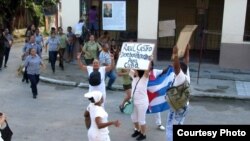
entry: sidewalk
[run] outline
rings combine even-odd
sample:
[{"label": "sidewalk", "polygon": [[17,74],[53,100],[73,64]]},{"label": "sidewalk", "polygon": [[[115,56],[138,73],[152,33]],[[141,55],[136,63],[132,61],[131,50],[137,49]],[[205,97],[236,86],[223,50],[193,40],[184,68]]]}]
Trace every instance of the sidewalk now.
[{"label": "sidewalk", "polygon": [[[210,64],[201,64],[199,78],[198,75],[198,63],[190,63],[191,86],[192,90],[192,96],[214,97],[219,98],[228,98],[239,99],[250,100],[250,71],[246,70],[245,71],[232,69],[221,69],[218,65]],[[44,57],[47,67],[48,68],[41,73],[41,80],[45,82],[75,87],[88,88],[87,76],[87,72],[82,72],[79,67],[76,63],[76,61],[72,63],[67,63],[65,62],[64,66],[64,70],[61,70],[58,65],[58,61],[56,64],[56,69],[55,74],[52,73],[51,66],[46,59],[47,55]],[[117,91],[122,90],[122,80],[118,76],[113,86]],[[163,61],[159,61],[155,63],[155,67],[160,69],[166,67],[171,62]],[[106,82],[109,80],[107,78]]]},{"label": "sidewalk", "polygon": [[[205,63],[201,64],[199,73],[198,77],[198,68],[199,64],[196,62],[190,62],[191,87],[192,91],[192,96],[212,97],[219,98],[230,98],[237,99],[250,100],[250,70],[225,69],[219,67],[218,65]],[[48,56],[47,54],[43,52],[43,58],[46,65],[47,69],[41,72],[41,76],[40,77],[42,82],[50,83],[62,85],[75,87],[88,88],[87,76],[87,72],[82,72],[76,62],[72,63],[67,63],[65,62],[64,66],[64,70],[61,70],[58,65],[58,60],[56,63],[56,71],[54,75],[52,72],[51,67],[47,60]],[[155,68],[161,69],[167,67],[172,62],[166,61],[159,61],[155,63]],[[122,85],[122,80],[118,76],[113,86],[117,90],[123,90]],[[22,47],[22,39],[20,42],[16,42],[18,47]],[[17,56],[21,56],[21,52],[16,52]]]}]

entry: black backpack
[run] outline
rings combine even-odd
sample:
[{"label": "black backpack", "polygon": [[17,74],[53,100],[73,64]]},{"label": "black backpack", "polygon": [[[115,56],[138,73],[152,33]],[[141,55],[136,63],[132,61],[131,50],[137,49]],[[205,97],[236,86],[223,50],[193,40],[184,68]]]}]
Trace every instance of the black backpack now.
[{"label": "black backpack", "polygon": [[89,84],[92,86],[98,86],[101,82],[101,75],[99,71],[97,70],[93,70],[93,72],[89,75],[89,79],[87,80],[89,80]]}]

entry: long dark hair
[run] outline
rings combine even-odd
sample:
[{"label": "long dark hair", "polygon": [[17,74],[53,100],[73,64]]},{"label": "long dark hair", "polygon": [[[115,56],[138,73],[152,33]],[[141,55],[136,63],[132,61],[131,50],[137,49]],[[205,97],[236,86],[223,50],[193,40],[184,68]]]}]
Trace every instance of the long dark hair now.
[{"label": "long dark hair", "polygon": [[143,76],[145,71],[143,70],[137,70],[139,78],[143,78],[141,77]]}]

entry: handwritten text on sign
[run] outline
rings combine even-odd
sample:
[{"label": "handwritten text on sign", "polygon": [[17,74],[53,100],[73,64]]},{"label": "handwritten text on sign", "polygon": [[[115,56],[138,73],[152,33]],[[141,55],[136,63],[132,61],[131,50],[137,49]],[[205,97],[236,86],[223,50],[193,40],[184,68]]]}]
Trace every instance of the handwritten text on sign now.
[{"label": "handwritten text on sign", "polygon": [[151,57],[154,49],[154,44],[144,43],[134,43],[126,42],[124,43],[123,43],[119,58],[117,64],[116,68],[134,69],[147,70],[148,68],[150,55]]}]

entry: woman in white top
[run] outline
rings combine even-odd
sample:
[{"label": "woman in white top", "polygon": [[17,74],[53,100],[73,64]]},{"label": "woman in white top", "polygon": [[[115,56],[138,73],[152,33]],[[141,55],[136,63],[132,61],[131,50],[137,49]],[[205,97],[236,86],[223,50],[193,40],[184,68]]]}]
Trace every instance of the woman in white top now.
[{"label": "woman in white top", "polygon": [[145,70],[132,70],[130,71],[130,75],[132,78],[132,94],[131,92],[133,98],[134,108],[133,112],[131,115],[132,123],[133,121],[135,130],[133,134],[130,136],[134,137],[138,137],[135,139],[139,140],[143,140],[146,139],[146,112],[148,108],[149,104],[149,102],[147,92],[147,86],[149,79],[149,70],[151,67],[151,65],[149,65],[149,69],[144,71]]},{"label": "woman in white top", "polygon": [[101,68],[99,60],[95,59],[94,60],[92,66],[87,66],[82,63],[81,58],[81,53],[78,53],[77,57],[78,63],[78,64],[80,67],[84,72],[88,72],[88,76],[90,76],[91,73],[96,70],[96,71],[98,70],[100,72],[101,76],[101,83],[99,85],[95,86],[89,85],[89,92],[96,90],[98,90],[102,92],[103,94],[104,104],[106,99],[106,95],[105,78],[105,73],[108,72],[113,69],[114,65],[114,58],[112,54],[111,55],[111,65],[106,66],[102,66]]},{"label": "woman in white top", "polygon": [[88,130],[88,140],[91,141],[110,141],[108,126],[113,125],[116,127],[118,127],[120,126],[120,122],[118,120],[112,121],[108,121],[108,114],[103,107],[104,106],[101,106],[103,102],[103,96],[102,92],[98,91],[93,91],[86,93],[84,96],[89,99],[91,103],[88,106],[84,114],[85,118],[85,123],[86,127]]}]

